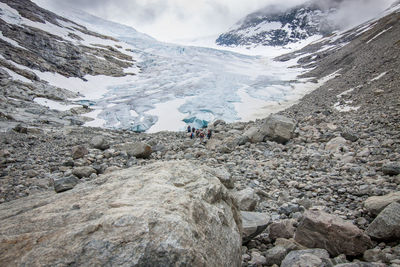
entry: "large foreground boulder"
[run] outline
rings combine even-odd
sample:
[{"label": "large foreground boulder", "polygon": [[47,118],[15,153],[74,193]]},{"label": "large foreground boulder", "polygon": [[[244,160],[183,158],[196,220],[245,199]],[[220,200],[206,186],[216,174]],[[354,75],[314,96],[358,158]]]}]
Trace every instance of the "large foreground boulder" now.
[{"label": "large foreground boulder", "polygon": [[230,194],[217,177],[213,176],[207,169],[185,161],[157,163],[113,172],[99,177],[93,181],[79,184],[73,189],[62,194],[49,193],[18,200],[0,205],[0,261],[2,266],[241,266],[241,224],[240,215]]},{"label": "large foreground boulder", "polygon": [[273,141],[283,144],[287,143],[293,137],[296,124],[292,119],[279,115],[274,114],[269,116],[266,120],[259,128],[255,127],[249,129],[245,134],[252,143],[256,143],[261,142],[266,140]]},{"label": "large foreground boulder", "polygon": [[337,216],[320,211],[314,210],[308,210],[303,215],[295,234],[295,240],[299,243],[309,248],[319,248],[326,249],[332,256],[336,256],[340,254],[350,255],[352,256],[359,255],[372,246],[370,238],[361,230],[349,221],[346,221]]}]

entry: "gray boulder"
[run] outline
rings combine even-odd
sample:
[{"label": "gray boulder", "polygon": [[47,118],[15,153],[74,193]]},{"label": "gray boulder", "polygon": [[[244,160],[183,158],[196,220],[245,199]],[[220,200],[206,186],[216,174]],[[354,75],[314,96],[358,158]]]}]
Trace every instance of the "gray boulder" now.
[{"label": "gray boulder", "polygon": [[69,190],[73,188],[78,184],[79,180],[79,179],[74,176],[68,176],[70,177],[65,177],[58,179],[54,180],[54,188],[57,193],[63,192]]},{"label": "gray boulder", "polygon": [[105,150],[109,148],[110,146],[108,142],[105,138],[104,136],[98,135],[100,136],[95,136],[91,141],[91,143],[92,147],[101,150]]},{"label": "gray boulder", "polygon": [[265,138],[271,141],[274,141],[278,143],[284,144],[288,142],[293,137],[296,124],[292,119],[283,116],[277,115],[270,115],[265,122],[261,127],[260,131],[265,133]]},{"label": "gray boulder", "polygon": [[270,249],[265,253],[266,261],[268,265],[274,265],[272,264],[280,265],[282,261],[286,256],[288,253],[286,249],[284,247],[280,246],[276,246]]},{"label": "gray boulder", "polygon": [[268,228],[269,236],[272,240],[276,240],[278,238],[283,238],[288,239],[293,237],[296,229],[294,225],[297,221],[292,219],[286,219],[288,220],[284,220],[272,223]]},{"label": "gray boulder", "polygon": [[203,167],[184,161],[177,162],[161,162],[127,169],[100,176],[95,180],[77,185],[74,189],[64,192],[62,197],[50,192],[6,203],[0,204],[0,261],[3,266],[141,266],[241,266],[241,222],[239,213],[230,194],[217,178],[204,171]]},{"label": "gray boulder", "polygon": [[117,150],[124,151],[131,157],[142,158],[146,159],[150,157],[152,150],[151,146],[145,143],[141,142],[138,142],[134,143],[127,143],[121,144],[116,146]]},{"label": "gray boulder", "polygon": [[209,168],[209,172],[213,175],[217,177],[221,182],[221,183],[229,189],[233,189],[234,187],[234,180],[231,174],[224,168],[220,167],[221,168]]},{"label": "gray boulder", "polygon": [[242,239],[242,243],[246,243],[261,233],[266,229],[270,222],[270,216],[269,216],[265,213],[251,212],[241,211],[242,223],[243,228]]},{"label": "gray boulder", "polygon": [[86,147],[80,145],[72,147],[71,151],[71,155],[73,159],[78,159],[83,157],[88,154],[88,151]]},{"label": "gray boulder", "polygon": [[387,175],[392,176],[399,175],[400,173],[400,163],[397,163],[393,162],[391,163],[390,163],[383,165],[382,170],[383,173]]},{"label": "gray boulder", "polygon": [[374,215],[378,215],[385,207],[394,202],[400,202],[400,191],[396,192],[393,192],[389,194],[382,196],[377,196],[369,197],[364,203],[364,208]]},{"label": "gray boulder", "polygon": [[331,152],[335,152],[336,153],[346,149],[347,145],[347,140],[342,137],[337,137],[332,139],[326,144],[325,149]]},{"label": "gray boulder", "polygon": [[291,239],[277,238],[274,244],[276,246],[280,246],[284,248],[289,252],[293,250],[302,250],[307,249],[307,248],[298,243],[292,238]]},{"label": "gray boulder", "polygon": [[292,119],[279,115],[274,114],[269,116],[263,124],[259,127],[254,127],[249,129],[245,134],[249,139],[253,143],[261,142],[265,140],[273,141],[279,143],[284,144],[288,142],[293,137],[296,124]]},{"label": "gray boulder", "polygon": [[252,143],[258,143],[264,141],[265,136],[264,133],[260,132],[259,128],[257,127],[252,127],[245,132],[243,137],[241,139],[243,140],[240,142],[238,142],[238,145],[243,145],[248,141],[250,141]]},{"label": "gray boulder", "polygon": [[396,240],[400,239],[400,204],[395,202],[386,207],[374,220],[367,228],[366,233],[373,238],[383,240]]},{"label": "gray boulder", "polygon": [[72,174],[73,174],[79,178],[89,177],[92,173],[96,173],[96,170],[93,168],[89,166],[85,166],[81,167],[76,167],[72,170]]},{"label": "gray boulder", "polygon": [[327,251],[323,249],[309,249],[305,250],[302,250],[292,251],[286,256],[282,262],[281,267],[301,267],[305,266],[322,267],[326,267],[329,260],[329,255]]},{"label": "gray boulder", "polygon": [[254,211],[255,208],[258,203],[259,199],[259,198],[255,191],[251,188],[247,188],[237,192],[234,195],[238,203],[240,210],[245,211]]},{"label": "gray boulder", "polygon": [[315,210],[308,210],[303,215],[295,234],[295,240],[299,243],[309,248],[322,248],[327,250],[333,257],[341,254],[350,255],[359,255],[372,246],[370,238],[361,230],[350,222],[344,220],[337,216],[325,213],[325,212]]}]

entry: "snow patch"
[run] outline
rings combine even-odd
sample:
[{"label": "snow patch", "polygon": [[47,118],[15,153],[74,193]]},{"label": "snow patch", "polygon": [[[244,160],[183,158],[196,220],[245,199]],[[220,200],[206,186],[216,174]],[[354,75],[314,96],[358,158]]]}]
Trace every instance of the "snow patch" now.
[{"label": "snow patch", "polygon": [[351,89],[345,91],[337,95],[338,98],[342,98],[341,97],[350,93],[353,92],[355,88],[351,88]]},{"label": "snow patch", "polygon": [[0,30],[0,39],[1,39],[7,42],[13,46],[26,50],[25,48],[21,46],[15,41],[3,35],[3,34]]},{"label": "snow patch", "polygon": [[32,81],[21,75],[20,75],[9,69],[4,67],[0,67],[4,70],[13,78],[11,79],[22,81],[20,82],[28,83],[32,83]]},{"label": "snow patch", "polygon": [[386,76],[387,72],[384,72],[380,74],[374,78],[369,81],[371,82],[381,79],[385,74]]},{"label": "snow patch", "polygon": [[70,108],[79,107],[81,106],[77,105],[67,105],[60,103],[56,101],[45,98],[37,97],[39,98],[35,98],[34,101],[35,102],[43,106],[45,106],[49,108],[50,109],[61,111],[66,111],[72,109]]},{"label": "snow patch", "polygon": [[0,18],[9,24],[20,24],[22,20],[22,18],[17,10],[14,9],[7,5],[7,4],[0,2]]},{"label": "snow patch", "polygon": [[338,102],[334,104],[334,108],[340,112],[344,112],[357,111],[360,107],[361,106],[354,107],[347,105],[352,103],[352,101],[345,101],[345,104],[344,104],[340,102]]},{"label": "snow patch", "polygon": [[367,44],[371,42],[375,39],[377,38],[384,33],[391,29],[393,26],[389,27],[389,28],[382,31],[376,35],[368,41],[367,40]]}]

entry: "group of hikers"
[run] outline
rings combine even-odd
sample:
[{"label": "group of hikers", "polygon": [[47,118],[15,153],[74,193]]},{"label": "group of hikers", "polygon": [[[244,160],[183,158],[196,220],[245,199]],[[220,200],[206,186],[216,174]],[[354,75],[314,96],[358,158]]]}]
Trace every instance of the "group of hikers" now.
[{"label": "group of hikers", "polygon": [[200,130],[195,128],[196,127],[191,127],[189,124],[187,127],[187,131],[190,138],[191,139],[198,138],[196,137],[200,138],[201,142],[202,141],[206,139],[204,138],[211,139],[212,135],[212,132],[209,128],[206,134],[204,129]]}]

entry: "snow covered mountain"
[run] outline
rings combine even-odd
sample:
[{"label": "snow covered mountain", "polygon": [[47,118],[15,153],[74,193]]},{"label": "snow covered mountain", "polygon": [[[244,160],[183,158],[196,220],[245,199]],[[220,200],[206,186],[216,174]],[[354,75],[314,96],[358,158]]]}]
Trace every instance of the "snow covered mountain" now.
[{"label": "snow covered mountain", "polygon": [[327,5],[322,5],[317,1],[311,1],[306,3],[289,9],[283,10],[275,6],[269,6],[263,9],[248,15],[231,28],[228,32],[220,35],[216,41],[217,45],[230,46],[252,46],[256,45],[271,46],[284,46],[316,35],[321,36],[329,35],[336,27],[328,17],[335,12],[337,7],[341,0],[329,1]]}]

